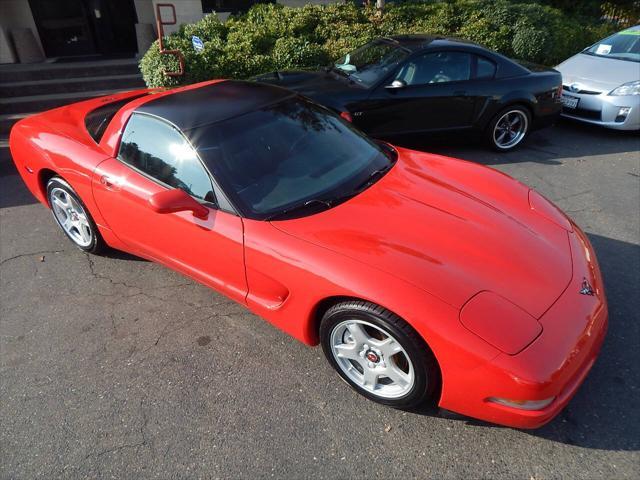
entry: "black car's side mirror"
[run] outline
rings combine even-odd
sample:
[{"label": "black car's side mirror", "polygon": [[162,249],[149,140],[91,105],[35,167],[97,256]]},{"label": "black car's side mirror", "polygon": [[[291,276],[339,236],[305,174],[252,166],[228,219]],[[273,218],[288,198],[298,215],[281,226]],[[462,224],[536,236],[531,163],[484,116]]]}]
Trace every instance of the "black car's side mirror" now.
[{"label": "black car's side mirror", "polygon": [[391,89],[392,90],[405,88],[407,85],[406,81],[401,80],[397,79],[392,81],[392,83],[384,87],[387,89]]}]

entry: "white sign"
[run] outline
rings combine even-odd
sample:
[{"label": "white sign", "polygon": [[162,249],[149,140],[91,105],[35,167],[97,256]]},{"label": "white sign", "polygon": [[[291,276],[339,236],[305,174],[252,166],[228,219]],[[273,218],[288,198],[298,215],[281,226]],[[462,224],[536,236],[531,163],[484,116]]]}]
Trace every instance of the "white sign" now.
[{"label": "white sign", "polygon": [[204,42],[198,37],[194,35],[193,37],[192,35],[192,43],[193,47],[196,52],[200,52],[204,50]]}]

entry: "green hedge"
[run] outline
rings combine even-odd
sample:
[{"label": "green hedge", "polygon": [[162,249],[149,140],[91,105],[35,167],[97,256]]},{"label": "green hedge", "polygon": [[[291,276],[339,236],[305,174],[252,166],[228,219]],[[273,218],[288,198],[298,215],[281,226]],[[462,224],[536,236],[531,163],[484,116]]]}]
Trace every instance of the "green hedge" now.
[{"label": "green hedge", "polygon": [[[163,72],[178,69],[175,57],[160,54],[156,41],[141,59],[140,68],[148,87],[169,86],[196,82],[214,78],[243,78],[273,70],[314,68],[324,65],[376,37],[404,33],[425,33],[454,36],[477,42],[511,57],[549,65],[555,64],[610,33],[614,27],[594,19],[570,16],[555,8],[530,2],[516,3],[505,0],[449,0],[404,3],[388,5],[382,16],[372,8],[359,8],[352,4],[310,5],[300,8],[260,4],[253,7],[246,14],[230,18],[224,25],[213,15],[207,15],[197,23],[184,25],[175,33],[166,38],[165,49],[178,49],[185,55],[186,65],[184,77],[168,77]],[[196,53],[190,40],[194,34],[204,40],[204,50]]]}]

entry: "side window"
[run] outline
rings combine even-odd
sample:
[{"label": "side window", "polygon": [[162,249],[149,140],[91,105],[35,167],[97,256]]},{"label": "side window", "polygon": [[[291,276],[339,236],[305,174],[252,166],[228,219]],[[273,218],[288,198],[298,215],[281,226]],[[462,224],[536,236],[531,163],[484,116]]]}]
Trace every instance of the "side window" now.
[{"label": "side window", "polygon": [[205,200],[213,200],[212,185],[208,175],[190,144],[186,140],[179,131],[164,122],[145,115],[133,114],[126,126],[120,145],[119,156],[121,160],[165,184],[183,190],[193,196]]},{"label": "side window", "polygon": [[483,57],[477,57],[477,69],[476,78],[481,79],[492,79],[496,72],[496,64],[493,62]]},{"label": "side window", "polygon": [[471,55],[463,52],[444,51],[425,54],[414,58],[408,61],[401,69],[396,77],[396,80],[402,80],[408,85],[419,85],[469,80],[471,77]]}]

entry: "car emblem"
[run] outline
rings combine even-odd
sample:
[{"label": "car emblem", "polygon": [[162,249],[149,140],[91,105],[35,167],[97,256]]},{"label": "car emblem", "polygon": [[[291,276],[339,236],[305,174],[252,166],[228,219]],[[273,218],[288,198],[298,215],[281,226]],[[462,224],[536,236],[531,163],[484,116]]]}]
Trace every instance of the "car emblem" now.
[{"label": "car emblem", "polygon": [[373,363],[377,363],[379,360],[379,356],[374,352],[370,350],[366,354],[367,361],[368,360]]},{"label": "car emblem", "polygon": [[575,93],[580,91],[580,84],[578,83],[574,83],[569,86],[570,91]]},{"label": "car emblem", "polygon": [[592,296],[594,295],[594,291],[592,287],[586,278],[583,278],[583,281],[579,293],[583,295],[587,295]]}]

